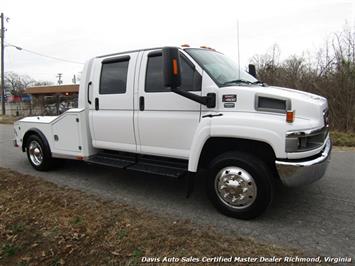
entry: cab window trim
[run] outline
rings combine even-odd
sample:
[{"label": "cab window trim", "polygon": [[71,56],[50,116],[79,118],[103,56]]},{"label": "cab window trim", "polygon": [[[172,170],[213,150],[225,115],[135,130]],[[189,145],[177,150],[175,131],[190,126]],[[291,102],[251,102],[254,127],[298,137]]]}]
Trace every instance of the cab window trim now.
[{"label": "cab window trim", "polygon": [[[101,61],[100,77],[99,82],[99,95],[107,95],[122,94],[126,94],[127,92],[127,91],[128,71],[130,66],[130,61],[131,57],[128,55],[124,55],[126,56],[123,56],[107,58]],[[103,71],[104,65],[109,64],[118,63],[121,62],[128,62],[127,71],[126,82],[126,86],[124,92],[106,93],[102,93],[102,81]]]}]

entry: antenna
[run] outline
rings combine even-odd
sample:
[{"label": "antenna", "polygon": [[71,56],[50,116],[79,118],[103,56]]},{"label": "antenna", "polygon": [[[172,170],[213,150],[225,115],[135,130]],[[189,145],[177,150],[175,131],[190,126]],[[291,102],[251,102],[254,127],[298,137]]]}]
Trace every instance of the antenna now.
[{"label": "antenna", "polygon": [[237,59],[238,63],[238,79],[240,79],[240,52],[239,37],[239,19],[237,19],[237,53],[238,59],[237,57],[238,61]]}]

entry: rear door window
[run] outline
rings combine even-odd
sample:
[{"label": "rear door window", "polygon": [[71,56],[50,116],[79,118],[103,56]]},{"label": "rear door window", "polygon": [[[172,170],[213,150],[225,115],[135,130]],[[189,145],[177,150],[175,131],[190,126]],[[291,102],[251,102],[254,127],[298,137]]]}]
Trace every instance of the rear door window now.
[{"label": "rear door window", "polygon": [[105,61],[103,61],[102,66],[99,93],[102,94],[124,94],[126,91],[127,81],[127,77],[129,61],[129,57],[123,57],[125,58],[112,59]]}]

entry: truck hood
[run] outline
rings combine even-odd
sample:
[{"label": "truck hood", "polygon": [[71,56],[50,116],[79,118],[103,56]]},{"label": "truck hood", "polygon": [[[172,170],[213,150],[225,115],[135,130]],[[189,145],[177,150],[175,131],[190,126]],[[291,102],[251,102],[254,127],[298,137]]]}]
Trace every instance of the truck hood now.
[{"label": "truck hood", "polygon": [[323,103],[327,101],[326,98],[315,94],[297,90],[288,88],[273,86],[270,86],[266,87],[261,87],[267,89],[267,93],[269,93],[277,95],[284,95],[284,97],[290,97],[294,99],[299,99],[305,101],[306,100],[316,103]]},{"label": "truck hood", "polygon": [[280,87],[271,86],[269,87],[263,87],[268,91],[263,93],[273,96],[279,96],[287,98],[291,100],[291,110],[295,111],[296,117],[307,119],[318,119],[323,117],[323,113],[328,109],[328,104],[326,98],[315,94],[297,90],[293,89]]},{"label": "truck hood", "polygon": [[233,111],[232,108],[226,108],[222,100],[224,95],[233,94],[237,95],[237,99],[234,111],[254,112],[258,112],[256,105],[256,99],[259,95],[264,97],[289,99],[291,103],[291,110],[295,111],[296,118],[318,121],[323,121],[323,114],[328,108],[327,99],[318,95],[306,92],[282,87],[270,86],[260,86],[257,85],[253,86],[231,86],[219,88],[219,97],[221,105],[220,106],[223,111]]}]

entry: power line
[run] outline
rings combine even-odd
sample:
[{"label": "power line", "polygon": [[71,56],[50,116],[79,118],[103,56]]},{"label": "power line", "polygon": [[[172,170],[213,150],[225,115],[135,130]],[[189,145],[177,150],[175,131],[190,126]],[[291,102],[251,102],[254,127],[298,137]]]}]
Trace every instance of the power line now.
[{"label": "power line", "polygon": [[6,45],[14,47],[18,50],[20,50],[33,54],[44,57],[49,58],[51,59],[60,61],[74,64],[78,64],[83,65],[84,63],[76,61],[60,58],[43,54],[38,52],[27,49],[19,46],[8,43],[6,43]]}]

